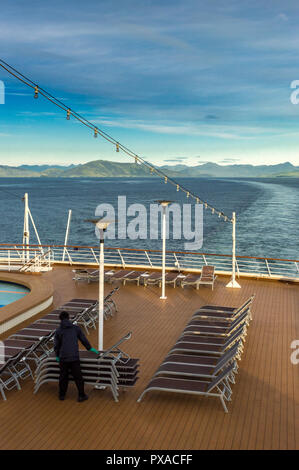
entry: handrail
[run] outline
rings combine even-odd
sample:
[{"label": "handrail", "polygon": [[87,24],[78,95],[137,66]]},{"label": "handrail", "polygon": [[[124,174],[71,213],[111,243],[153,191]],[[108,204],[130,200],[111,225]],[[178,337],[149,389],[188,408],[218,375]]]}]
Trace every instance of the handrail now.
[{"label": "handrail", "polygon": [[51,251],[50,248],[48,251],[40,254],[35,255],[35,256],[21,266],[20,271],[24,269],[28,268],[33,265],[36,261],[40,261],[48,255]]},{"label": "handrail", "polygon": [[[274,279],[286,279],[299,280],[299,272],[298,267],[299,261],[286,259],[257,257],[240,255],[236,257],[236,271],[238,276],[249,276]],[[200,272],[203,265],[209,264],[215,266],[216,273],[220,275],[231,275],[232,265],[232,256],[224,254],[166,251],[166,269],[190,272]],[[115,248],[105,247],[105,266],[113,268],[151,269],[160,270],[162,262],[162,252],[158,250],[123,248]],[[74,247],[65,245],[43,245],[48,248],[46,255],[48,253],[47,266],[42,265],[36,266],[38,272],[52,269],[53,264],[83,266],[98,266],[98,260],[94,249],[99,247]],[[25,250],[33,260],[36,255],[36,245],[20,245],[17,249],[14,245],[2,244],[0,248],[0,270],[14,270],[24,265],[21,252]],[[68,257],[63,261],[62,253],[66,246]],[[42,257],[39,253],[38,258]]]},{"label": "handrail", "polygon": [[[57,248],[63,248],[79,250],[88,249],[88,250],[93,249],[99,250],[99,246],[89,246],[81,245],[83,246],[73,245],[40,245],[34,244],[30,245],[14,244],[0,244],[0,253],[1,251],[1,247],[11,247],[9,246],[18,247],[25,247],[23,248],[8,248],[12,251],[27,251],[31,248],[41,247],[46,248],[52,249]],[[208,253],[196,252],[184,251],[166,250],[166,253],[190,255],[203,256],[218,256],[227,258],[231,258],[231,254],[215,253]],[[283,261],[290,262],[299,263],[299,260],[295,259],[276,258],[268,257],[264,257],[241,255],[236,255],[237,258],[242,259],[256,259],[260,260]],[[152,253],[162,253],[162,250],[158,250],[134,248],[106,247],[105,245],[105,251],[115,251],[119,250],[124,251],[140,252],[144,253],[146,251]]]}]

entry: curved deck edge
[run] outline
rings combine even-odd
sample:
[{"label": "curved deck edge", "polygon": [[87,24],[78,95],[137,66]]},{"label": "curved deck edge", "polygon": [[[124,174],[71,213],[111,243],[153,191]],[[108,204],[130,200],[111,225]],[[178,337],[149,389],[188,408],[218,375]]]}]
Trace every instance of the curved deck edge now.
[{"label": "curved deck edge", "polygon": [[53,286],[50,282],[43,279],[39,276],[24,274],[4,273],[0,273],[0,281],[13,282],[24,286],[30,289],[30,292],[22,298],[6,306],[1,308],[0,315],[0,335],[28,319],[34,316],[51,306],[53,302]]}]

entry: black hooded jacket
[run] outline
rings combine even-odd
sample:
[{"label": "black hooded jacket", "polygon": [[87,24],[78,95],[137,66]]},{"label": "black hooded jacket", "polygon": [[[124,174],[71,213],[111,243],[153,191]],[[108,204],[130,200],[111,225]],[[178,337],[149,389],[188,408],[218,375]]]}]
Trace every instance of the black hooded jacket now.
[{"label": "black hooded jacket", "polygon": [[78,340],[84,345],[87,350],[91,350],[91,345],[80,328],[69,321],[70,320],[65,319],[61,321],[60,327],[56,330],[54,338],[54,349],[57,357],[59,357],[61,361],[69,362],[78,361],[79,357]]}]

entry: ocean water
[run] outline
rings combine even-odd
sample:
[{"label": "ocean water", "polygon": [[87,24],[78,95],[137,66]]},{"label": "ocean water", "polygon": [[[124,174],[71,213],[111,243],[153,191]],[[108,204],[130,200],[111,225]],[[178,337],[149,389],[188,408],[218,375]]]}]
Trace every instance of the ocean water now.
[{"label": "ocean water", "polygon": [[[0,178],[0,243],[22,243],[22,238],[24,205],[21,199],[26,191],[29,195],[29,205],[42,242],[46,244],[63,244],[69,208],[73,211],[68,245],[97,245],[98,241],[95,235],[93,226],[85,221],[95,217],[95,208],[102,203],[110,203],[117,209],[117,196],[127,196],[127,204],[140,203],[147,207],[158,199],[169,199],[180,204],[186,204],[192,201],[184,194],[176,191],[175,187],[157,178],[135,179],[109,178],[103,179],[89,178],[69,179],[35,178]],[[235,210],[237,217],[237,254],[242,255],[294,259],[299,259],[298,247],[299,239],[298,221],[299,217],[299,180],[290,178],[256,179],[241,179],[181,178],[178,182],[229,216]],[[231,250],[231,225],[204,209],[203,226],[203,243],[201,248],[195,251],[210,253],[222,253],[229,254]],[[107,246],[116,246],[134,248],[161,249],[161,240],[146,239],[107,240]],[[166,249],[183,251],[185,240],[173,240],[170,235]],[[31,227],[31,243],[37,242]]]}]

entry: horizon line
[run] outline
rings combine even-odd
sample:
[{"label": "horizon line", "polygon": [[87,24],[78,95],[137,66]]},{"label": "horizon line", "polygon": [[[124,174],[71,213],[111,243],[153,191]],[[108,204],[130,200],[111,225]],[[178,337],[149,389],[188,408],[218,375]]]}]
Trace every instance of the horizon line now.
[{"label": "horizon line", "polygon": [[[221,167],[236,166],[249,166],[254,167],[265,166],[263,167],[276,166],[286,164],[293,166],[294,168],[299,167],[289,161],[285,161],[278,163],[262,164],[240,163],[219,163],[211,161],[205,161],[205,162],[194,165],[189,164],[181,162],[170,164],[172,163],[164,163],[159,165],[152,163],[150,163],[154,166],[161,168],[166,166],[169,167],[173,167],[183,165],[187,167],[192,168],[203,166],[210,164],[216,165]],[[109,160],[99,159],[97,160],[92,160],[82,163],[71,163],[67,164],[57,163],[46,163],[48,162],[40,163],[21,163],[16,165],[10,164],[0,163],[0,166],[3,166],[13,168],[18,168],[22,166],[38,166],[67,167],[83,165],[94,162],[106,162],[120,164],[127,164],[134,165],[137,163],[131,162],[126,162]]]}]

